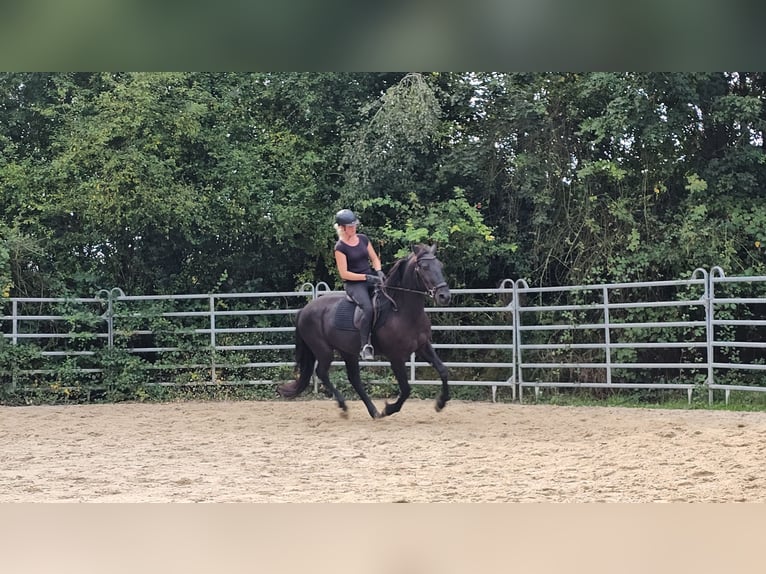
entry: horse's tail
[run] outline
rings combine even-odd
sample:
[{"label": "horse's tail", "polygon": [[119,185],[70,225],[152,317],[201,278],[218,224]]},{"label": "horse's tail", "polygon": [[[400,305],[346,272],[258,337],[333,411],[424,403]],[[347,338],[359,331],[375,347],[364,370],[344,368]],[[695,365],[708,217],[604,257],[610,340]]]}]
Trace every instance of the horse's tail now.
[{"label": "horse's tail", "polygon": [[284,398],[291,399],[300,395],[307,387],[313,373],[315,362],[315,356],[303,338],[298,327],[299,312],[296,318],[295,341],[295,366],[298,376],[295,380],[277,387],[277,392]]}]

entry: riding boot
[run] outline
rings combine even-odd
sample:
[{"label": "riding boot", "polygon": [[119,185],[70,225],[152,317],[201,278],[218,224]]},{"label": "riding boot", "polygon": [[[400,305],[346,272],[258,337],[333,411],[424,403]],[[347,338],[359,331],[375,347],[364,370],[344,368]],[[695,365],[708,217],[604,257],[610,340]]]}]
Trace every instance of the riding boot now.
[{"label": "riding boot", "polygon": [[374,360],[374,349],[371,343],[371,323],[370,319],[365,316],[362,321],[360,328],[361,348],[360,356],[362,360]]}]

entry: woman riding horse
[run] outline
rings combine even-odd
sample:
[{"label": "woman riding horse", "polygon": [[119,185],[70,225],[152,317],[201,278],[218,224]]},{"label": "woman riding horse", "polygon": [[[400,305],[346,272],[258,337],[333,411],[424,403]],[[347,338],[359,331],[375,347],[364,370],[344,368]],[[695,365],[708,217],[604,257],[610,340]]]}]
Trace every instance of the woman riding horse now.
[{"label": "woman riding horse", "polygon": [[435,352],[431,343],[431,323],[425,311],[425,295],[432,297],[438,305],[447,305],[452,297],[443,275],[441,262],[435,256],[436,248],[420,245],[415,247],[410,255],[396,262],[384,282],[383,289],[387,294],[380,313],[381,317],[372,335],[378,352],[388,358],[399,386],[399,395],[395,403],[387,403],[382,413],[378,411],[362,385],[359,368],[359,334],[354,330],[338,328],[337,318],[347,303],[345,293],[330,293],[313,300],[300,310],[296,318],[295,339],[296,365],[299,375],[295,381],[279,386],[277,390],[284,398],[295,398],[307,387],[314,371],[327,390],[331,392],[344,414],[347,410],[345,399],[329,379],[329,371],[335,352],[339,354],[345,363],[349,381],[364,403],[371,417],[376,418],[397,413],[411,393],[406,364],[412,353],[431,364],[437,370],[442,382],[441,391],[436,402],[436,411],[441,410],[449,399],[448,370]]},{"label": "woman riding horse", "polygon": [[[362,360],[374,360],[374,349],[371,343],[371,325],[373,317],[373,309],[369,289],[370,285],[376,286],[381,284],[385,277],[381,269],[381,260],[366,235],[357,233],[358,220],[355,214],[349,209],[342,209],[336,213],[336,221],[335,226],[338,236],[334,249],[334,255],[339,274],[343,281],[344,289],[349,296],[360,308],[362,312],[362,318],[360,328],[361,351],[360,355]],[[373,276],[373,268],[377,274]]]}]

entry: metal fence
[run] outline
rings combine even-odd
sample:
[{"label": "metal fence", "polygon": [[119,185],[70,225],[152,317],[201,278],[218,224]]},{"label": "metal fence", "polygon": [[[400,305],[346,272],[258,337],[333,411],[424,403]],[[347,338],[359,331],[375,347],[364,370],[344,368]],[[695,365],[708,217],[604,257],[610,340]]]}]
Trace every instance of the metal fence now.
[{"label": "metal fence", "polygon": [[[653,389],[686,390],[690,401],[694,389],[707,389],[712,402],[715,391],[723,391],[727,402],[731,391],[766,391],[766,277],[727,277],[719,267],[695,270],[689,279],[558,287],[530,287],[525,280],[505,280],[497,289],[455,289],[449,307],[426,307],[432,321],[434,346],[450,371],[450,384],[489,386],[494,401],[500,388],[509,391],[512,399],[523,400],[525,389],[533,389],[536,395],[548,388]],[[14,389],[47,386],[86,385],[93,388],[110,384],[110,377],[127,368],[143,373],[142,380],[154,385],[222,385],[269,384],[292,377],[294,315],[308,301],[332,291],[325,283],[303,285],[299,291],[233,294],[130,296],[117,289],[100,291],[94,299],[14,298],[3,301],[0,382]],[[440,384],[431,366],[412,357],[408,364],[412,385]],[[366,367],[386,367],[385,361],[361,362]]]}]

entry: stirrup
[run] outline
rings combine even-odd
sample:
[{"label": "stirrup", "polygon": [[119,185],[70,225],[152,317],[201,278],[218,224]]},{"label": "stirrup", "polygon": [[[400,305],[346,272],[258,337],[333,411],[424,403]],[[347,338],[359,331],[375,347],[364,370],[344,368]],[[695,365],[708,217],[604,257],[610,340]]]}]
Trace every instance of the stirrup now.
[{"label": "stirrup", "polygon": [[361,350],[360,354],[361,360],[374,360],[374,350],[372,344],[365,344]]}]

